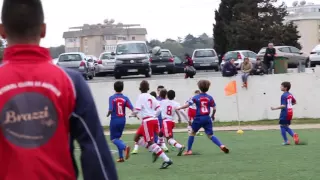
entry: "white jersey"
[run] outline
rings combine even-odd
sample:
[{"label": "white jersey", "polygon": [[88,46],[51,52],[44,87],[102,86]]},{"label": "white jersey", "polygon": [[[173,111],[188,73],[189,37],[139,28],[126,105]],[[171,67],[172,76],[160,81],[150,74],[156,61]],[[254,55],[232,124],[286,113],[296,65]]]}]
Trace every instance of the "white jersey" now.
[{"label": "white jersey", "polygon": [[180,107],[180,104],[177,102],[173,100],[164,99],[166,100],[162,100],[160,104],[161,110],[161,115],[163,120],[172,120],[173,122],[176,113],[175,109]]},{"label": "white jersey", "polygon": [[[196,109],[196,104],[194,103],[188,107],[191,109],[197,110]],[[190,101],[191,102],[192,102],[192,98],[194,97],[192,97],[187,101],[186,102],[188,105]]]},{"label": "white jersey", "polygon": [[135,110],[139,112],[139,114],[142,119],[142,120],[148,118],[156,118],[157,114],[158,109],[159,111],[160,106],[159,102],[152,96],[148,93],[143,93],[139,95],[135,105]]}]

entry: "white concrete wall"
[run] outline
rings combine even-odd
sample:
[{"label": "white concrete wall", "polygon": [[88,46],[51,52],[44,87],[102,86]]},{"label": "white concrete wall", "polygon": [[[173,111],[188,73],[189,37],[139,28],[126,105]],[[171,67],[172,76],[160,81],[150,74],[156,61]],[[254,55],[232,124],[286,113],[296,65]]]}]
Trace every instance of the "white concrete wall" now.
[{"label": "white concrete wall", "polygon": [[[213,96],[217,104],[217,109],[216,120],[221,121],[233,121],[237,120],[237,113],[236,96],[225,97],[224,92],[224,88],[227,83],[234,79],[236,79],[238,83],[238,92],[239,114],[241,121],[249,121],[265,119],[278,119],[280,111],[271,111],[270,106],[280,106],[280,97],[282,93],[280,90],[280,84],[284,81],[290,81],[292,85],[292,89],[291,91],[297,100],[297,104],[294,108],[294,118],[301,118],[305,117],[310,118],[320,118],[320,109],[319,105],[320,101],[320,75],[315,73],[296,73],[294,74],[268,75],[262,76],[253,76],[249,77],[249,89],[241,89],[241,81],[240,76],[232,78],[215,77],[205,78],[211,81],[211,87],[208,93]],[[176,91],[176,100],[181,103],[183,103],[190,98],[192,94],[197,88],[197,83],[200,79],[194,78],[196,79],[166,79],[149,80],[151,87],[151,91],[156,89],[158,85],[164,85],[168,91],[172,89]],[[90,83],[89,85],[92,91],[102,123],[105,125],[109,125],[109,119],[106,118],[106,114],[108,109],[108,99],[113,93],[113,82],[101,82],[97,83]],[[125,89],[123,93],[128,96],[134,105],[139,92],[140,93],[138,89],[141,79],[137,79],[136,81],[125,81]],[[133,118],[127,118],[128,124],[140,123],[139,121]]]}]

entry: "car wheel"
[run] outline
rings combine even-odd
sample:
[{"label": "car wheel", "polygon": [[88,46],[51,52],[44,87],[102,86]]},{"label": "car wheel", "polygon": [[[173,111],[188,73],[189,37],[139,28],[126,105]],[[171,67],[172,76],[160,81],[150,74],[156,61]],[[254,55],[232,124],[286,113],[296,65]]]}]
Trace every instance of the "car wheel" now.
[{"label": "car wheel", "polygon": [[148,71],[145,75],[145,77],[151,77],[152,73],[152,69],[150,68],[149,69],[149,73]]},{"label": "car wheel", "polygon": [[214,69],[217,73],[219,71],[219,67],[217,67]]},{"label": "car wheel", "polygon": [[168,74],[175,74],[175,70],[173,68],[172,70],[168,70]]},{"label": "car wheel", "polygon": [[121,75],[117,74],[114,74],[115,79],[121,79]]}]

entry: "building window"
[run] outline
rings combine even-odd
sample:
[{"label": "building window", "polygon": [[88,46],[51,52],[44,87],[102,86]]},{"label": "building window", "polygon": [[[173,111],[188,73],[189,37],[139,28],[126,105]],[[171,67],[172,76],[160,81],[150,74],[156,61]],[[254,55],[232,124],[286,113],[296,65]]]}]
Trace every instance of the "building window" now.
[{"label": "building window", "polygon": [[84,47],[86,48],[84,49],[85,53],[88,53],[88,47]]},{"label": "building window", "polygon": [[87,46],[88,42],[87,38],[85,38],[84,41],[84,46]]},{"label": "building window", "polygon": [[126,37],[124,37],[120,36],[119,38],[118,36],[118,40],[126,40]]},{"label": "building window", "polygon": [[73,43],[71,42],[76,42],[77,38],[69,38],[68,37],[67,42]]},{"label": "building window", "polygon": [[132,40],[136,40],[135,36],[132,36]]},{"label": "building window", "polygon": [[111,36],[104,36],[104,39],[107,40],[111,40]]},{"label": "building window", "polygon": [[111,40],[117,40],[117,36],[113,36],[112,35]]}]

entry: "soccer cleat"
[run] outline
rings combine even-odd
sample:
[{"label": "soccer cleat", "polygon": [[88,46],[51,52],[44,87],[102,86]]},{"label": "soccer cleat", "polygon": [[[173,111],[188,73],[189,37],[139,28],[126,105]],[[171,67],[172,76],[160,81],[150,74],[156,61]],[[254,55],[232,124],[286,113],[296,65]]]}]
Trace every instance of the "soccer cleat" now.
[{"label": "soccer cleat", "polygon": [[166,147],[162,147],[161,149],[165,152],[169,152],[169,149]]},{"label": "soccer cleat", "polygon": [[288,140],[287,142],[283,142],[282,144],[283,146],[288,145],[290,145],[290,142]]},{"label": "soccer cleat", "polygon": [[133,154],[138,154],[138,150],[135,150],[135,149],[130,153]]},{"label": "soccer cleat", "polygon": [[179,150],[178,154],[177,155],[177,156],[181,156],[185,149],[185,146],[182,146]]},{"label": "soccer cleat", "polygon": [[125,153],[125,158],[126,160],[130,158],[130,146],[126,146],[125,151],[124,149]]},{"label": "soccer cleat", "polygon": [[225,146],[224,145],[219,148],[225,153],[228,154],[229,153],[229,149]]},{"label": "soccer cleat", "polygon": [[299,138],[298,134],[295,133],[293,137],[295,144],[298,145],[299,143]]},{"label": "soccer cleat", "polygon": [[123,158],[120,158],[116,161],[119,162],[125,162]]},{"label": "soccer cleat", "polygon": [[186,156],[188,155],[192,155],[193,154],[191,150],[187,151],[183,154]]},{"label": "soccer cleat", "polygon": [[196,136],[203,136],[203,133],[199,132],[198,133],[197,131]]},{"label": "soccer cleat", "polygon": [[166,162],[163,162],[162,167],[161,165],[160,169],[166,169],[171,165],[174,163],[170,160]]},{"label": "soccer cleat", "polygon": [[153,153],[152,154],[152,161],[153,163],[157,161],[159,157],[157,154]]}]

